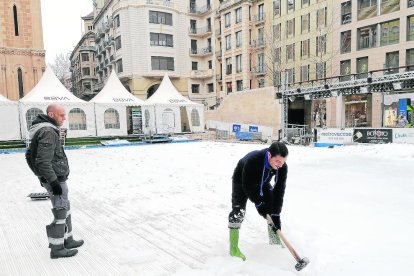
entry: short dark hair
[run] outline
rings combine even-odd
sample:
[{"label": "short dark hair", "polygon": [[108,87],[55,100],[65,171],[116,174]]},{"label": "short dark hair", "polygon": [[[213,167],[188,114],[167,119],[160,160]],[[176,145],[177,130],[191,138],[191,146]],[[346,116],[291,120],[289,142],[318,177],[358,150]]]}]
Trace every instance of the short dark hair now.
[{"label": "short dark hair", "polygon": [[286,145],[284,143],[280,142],[273,142],[270,146],[268,150],[270,153],[272,157],[279,155],[283,157],[286,157],[288,154],[288,149]]}]

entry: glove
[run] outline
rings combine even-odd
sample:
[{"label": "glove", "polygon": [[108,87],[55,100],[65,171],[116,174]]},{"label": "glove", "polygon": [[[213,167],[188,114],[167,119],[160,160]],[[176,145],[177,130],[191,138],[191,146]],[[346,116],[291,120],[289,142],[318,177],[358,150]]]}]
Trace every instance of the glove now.
[{"label": "glove", "polygon": [[53,195],[61,195],[62,193],[62,189],[60,184],[58,180],[57,179],[55,180],[54,181],[50,183],[52,190]]},{"label": "glove", "polygon": [[267,208],[265,203],[263,202],[261,202],[255,205],[257,210],[259,214],[265,218],[266,218],[266,214],[268,214]]},{"label": "glove", "polygon": [[273,223],[273,227],[272,225],[274,231],[281,230],[281,224],[280,215],[278,214],[272,214],[271,217]]}]

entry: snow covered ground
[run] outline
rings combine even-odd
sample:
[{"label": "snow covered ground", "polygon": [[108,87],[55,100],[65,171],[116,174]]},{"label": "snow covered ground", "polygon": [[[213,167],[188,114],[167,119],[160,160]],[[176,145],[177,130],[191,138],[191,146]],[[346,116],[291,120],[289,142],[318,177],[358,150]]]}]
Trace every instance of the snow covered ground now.
[{"label": "snow covered ground", "polygon": [[413,275],[414,219],[414,145],[364,145],[333,148],[290,147],[288,180],[284,206],[281,218],[283,232],[301,256],[309,258],[311,262],[301,273],[294,270],[295,262],[287,250],[268,245],[266,223],[257,213],[252,203],[248,204],[246,219],[241,230],[240,248],[247,257],[245,262],[229,256],[227,217],[230,210],[231,176],[238,159],[251,150],[260,149],[266,145],[202,142],[172,144],[156,144],[144,146],[71,150],[67,152],[71,167],[69,182],[75,238],[84,238],[85,244],[74,258],[53,260],[49,258],[45,228],[52,220],[50,201],[32,201],[26,197],[29,193],[43,191],[27,167],[23,153],[0,154],[0,275],[244,275],[274,275],[283,276],[296,275],[323,276],[376,275]]}]

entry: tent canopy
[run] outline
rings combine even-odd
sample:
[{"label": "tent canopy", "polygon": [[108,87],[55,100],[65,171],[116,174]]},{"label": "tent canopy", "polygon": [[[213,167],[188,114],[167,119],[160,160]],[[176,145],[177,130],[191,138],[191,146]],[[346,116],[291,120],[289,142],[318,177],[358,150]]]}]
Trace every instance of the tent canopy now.
[{"label": "tent canopy", "polygon": [[17,140],[21,139],[20,128],[19,115],[18,106],[17,102],[11,101],[0,94],[0,141],[7,140]]},{"label": "tent canopy", "polygon": [[185,106],[192,105],[203,106],[200,104],[196,103],[181,95],[174,86],[169,78],[166,72],[160,85],[156,91],[146,102],[148,104],[154,105]]},{"label": "tent canopy", "polygon": [[114,71],[113,70],[104,87],[90,102],[98,104],[121,104],[137,106],[144,105],[144,101],[137,98],[132,94],[126,90],[122,84]]}]

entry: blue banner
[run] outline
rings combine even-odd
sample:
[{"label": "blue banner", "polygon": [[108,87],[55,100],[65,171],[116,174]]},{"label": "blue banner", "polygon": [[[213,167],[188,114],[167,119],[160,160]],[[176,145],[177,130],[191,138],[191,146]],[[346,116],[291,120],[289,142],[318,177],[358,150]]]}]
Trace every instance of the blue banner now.
[{"label": "blue banner", "polygon": [[236,132],[240,132],[241,128],[241,125],[237,124],[233,124],[232,127],[233,130],[231,131]]},{"label": "blue banner", "polygon": [[249,126],[249,132],[258,132],[258,126]]}]

